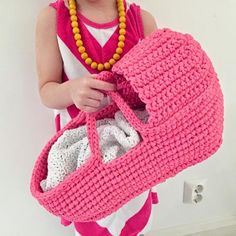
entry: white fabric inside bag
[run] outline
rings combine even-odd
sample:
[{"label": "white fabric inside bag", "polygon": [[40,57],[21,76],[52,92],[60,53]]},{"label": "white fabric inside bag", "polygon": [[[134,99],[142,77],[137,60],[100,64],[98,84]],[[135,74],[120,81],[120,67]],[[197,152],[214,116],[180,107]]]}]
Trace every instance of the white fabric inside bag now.
[{"label": "white fabric inside bag", "polygon": [[[48,191],[64,180],[64,178],[84,164],[90,158],[90,149],[87,134],[86,124],[77,128],[65,131],[52,146],[48,156],[48,171],[47,178],[41,181],[40,185],[43,191]],[[135,146],[141,141],[138,133],[128,122],[121,111],[117,111],[114,116],[114,118],[107,118],[96,121],[97,132],[99,137],[99,144],[104,164],[105,163],[109,162],[124,154],[130,149]],[[134,110],[134,112],[141,121],[145,123],[148,118],[148,114],[146,110]]]}]

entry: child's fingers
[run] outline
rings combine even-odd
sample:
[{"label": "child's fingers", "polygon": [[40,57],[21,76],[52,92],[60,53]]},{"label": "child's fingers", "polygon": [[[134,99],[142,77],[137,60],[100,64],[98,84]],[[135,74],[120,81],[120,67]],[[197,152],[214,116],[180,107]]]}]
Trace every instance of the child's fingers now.
[{"label": "child's fingers", "polygon": [[97,79],[95,78],[99,75],[97,74],[88,74],[87,76],[88,78]]},{"label": "child's fingers", "polygon": [[83,108],[81,110],[85,112],[90,112],[88,113],[93,112],[95,112],[99,109],[97,108],[96,108],[88,106],[83,106]]},{"label": "child's fingers", "polygon": [[116,89],[116,85],[115,84],[103,81],[94,79],[93,79],[91,80],[90,81],[90,87],[97,89],[103,90],[114,91]]},{"label": "child's fingers", "polygon": [[88,97],[94,99],[96,99],[100,101],[104,98],[104,94],[101,92],[97,90],[93,89],[89,89],[88,93]]},{"label": "child's fingers", "polygon": [[88,106],[94,108],[99,108],[101,104],[101,102],[95,99],[92,99],[88,98],[84,100],[84,102],[83,106]]}]

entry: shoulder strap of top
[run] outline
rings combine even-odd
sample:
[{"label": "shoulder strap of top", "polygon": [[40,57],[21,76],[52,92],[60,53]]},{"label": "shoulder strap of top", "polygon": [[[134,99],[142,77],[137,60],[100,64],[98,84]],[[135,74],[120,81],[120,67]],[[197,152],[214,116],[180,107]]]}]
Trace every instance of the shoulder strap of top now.
[{"label": "shoulder strap of top", "polygon": [[49,6],[53,7],[53,8],[57,9],[58,4],[58,0],[55,1],[50,3],[49,2]]},{"label": "shoulder strap of top", "polygon": [[66,28],[64,26],[66,25],[65,21],[66,23],[67,18],[65,14],[68,14],[67,10],[64,6],[64,0],[55,0],[47,5],[53,7],[56,11],[56,26],[57,34],[61,36],[64,35],[66,35]]},{"label": "shoulder strap of top", "polygon": [[[128,1],[124,0],[126,6],[129,6],[130,20],[132,24],[136,29],[138,35],[140,39],[143,39],[145,37],[144,34],[143,24],[142,20],[141,11],[141,7],[138,5],[134,3],[129,3]],[[60,8],[60,4],[62,4],[64,0],[56,0],[48,4],[52,7],[57,10]]]},{"label": "shoulder strap of top", "polygon": [[142,39],[146,36],[144,36],[144,31],[142,18],[141,13],[141,7],[138,5],[134,3],[130,3],[127,1],[126,3],[128,7],[129,5],[129,10],[131,14],[130,20],[132,21],[132,25],[136,28],[139,38]]}]

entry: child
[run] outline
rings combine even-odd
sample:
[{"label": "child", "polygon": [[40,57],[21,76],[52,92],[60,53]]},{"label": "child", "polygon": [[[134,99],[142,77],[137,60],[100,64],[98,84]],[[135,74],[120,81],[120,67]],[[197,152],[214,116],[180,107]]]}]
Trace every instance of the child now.
[{"label": "child", "polygon": [[[115,85],[104,81],[100,81],[95,79],[96,74],[103,70],[110,70],[113,65],[138,42],[157,28],[154,17],[148,12],[140,9],[138,5],[121,0],[58,0],[51,3],[41,11],[38,16],[36,30],[36,57],[39,85],[39,91],[41,99],[44,105],[55,110],[55,117],[56,129],[60,130],[70,119],[75,117],[79,111],[93,112],[110,103],[110,100],[98,89],[109,90],[116,90]],[[157,194],[150,189],[133,199],[122,207],[116,212],[96,222],[74,222],[75,230],[75,235],[90,236],[124,236],[139,235],[145,233],[150,230],[152,218],[152,204],[158,203]]]}]

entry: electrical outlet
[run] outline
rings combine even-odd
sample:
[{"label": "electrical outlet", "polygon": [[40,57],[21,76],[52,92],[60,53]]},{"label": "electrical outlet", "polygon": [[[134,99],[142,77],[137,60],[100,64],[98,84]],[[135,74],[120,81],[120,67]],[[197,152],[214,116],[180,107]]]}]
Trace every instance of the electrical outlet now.
[{"label": "electrical outlet", "polygon": [[185,181],[184,184],[183,199],[183,203],[195,204],[200,203],[203,199],[204,196],[206,192],[206,185],[207,179],[194,179],[196,180]]}]

